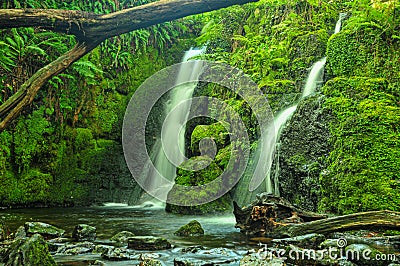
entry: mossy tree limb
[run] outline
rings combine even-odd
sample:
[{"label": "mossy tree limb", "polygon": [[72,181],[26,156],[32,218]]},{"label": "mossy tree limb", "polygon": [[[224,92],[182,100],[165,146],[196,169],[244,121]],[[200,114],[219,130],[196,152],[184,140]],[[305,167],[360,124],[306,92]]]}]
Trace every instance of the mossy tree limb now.
[{"label": "mossy tree limb", "polygon": [[397,212],[385,210],[386,211],[373,211],[357,213],[329,218],[298,224],[292,224],[280,227],[275,230],[275,233],[282,236],[287,236],[291,237],[314,233],[326,234],[335,232],[364,229],[377,228],[400,230],[400,212]]},{"label": "mossy tree limb", "polygon": [[24,27],[39,27],[47,30],[74,35],[79,43],[71,50],[37,72],[20,87],[21,92],[17,93],[0,106],[0,116],[3,120],[0,123],[0,131],[4,130],[7,125],[28,105],[32,102],[36,94],[46,81],[65,70],[71,64],[92,50],[102,42],[108,38],[156,24],[173,20],[187,16],[215,10],[237,4],[241,4],[258,1],[256,0],[162,0],[156,2],[108,14],[100,15],[86,12],[69,10],[39,9],[0,9],[0,29]]}]

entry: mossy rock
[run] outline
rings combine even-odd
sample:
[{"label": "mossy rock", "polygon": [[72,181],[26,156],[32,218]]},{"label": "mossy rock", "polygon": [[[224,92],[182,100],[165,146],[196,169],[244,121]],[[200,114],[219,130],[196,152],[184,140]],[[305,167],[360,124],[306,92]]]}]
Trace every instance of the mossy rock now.
[{"label": "mossy rock", "polygon": [[26,233],[27,236],[31,236],[37,234],[41,234],[44,238],[49,239],[60,237],[64,235],[65,231],[65,230],[61,229],[49,224],[41,222],[26,222],[24,225]]},{"label": "mossy rock", "polygon": [[135,234],[131,232],[127,231],[122,231],[113,236],[110,240],[113,241],[117,242],[119,244],[127,244],[128,240],[128,238],[136,236],[135,235]]},{"label": "mossy rock", "polygon": [[167,240],[168,239],[151,236],[136,236],[128,239],[128,248],[138,250],[159,250],[170,249],[171,247],[171,243]]},{"label": "mossy rock", "polygon": [[201,225],[197,220],[194,220],[179,228],[174,234],[180,236],[197,236],[204,235],[204,230]]},{"label": "mossy rock", "polygon": [[[187,214],[199,214],[225,212],[231,211],[232,208],[230,195],[227,194],[213,201],[204,204],[198,205],[197,202],[206,202],[220,194],[223,189],[222,180],[218,179],[213,185],[206,187],[199,192],[195,191],[183,192],[178,190],[175,185],[168,194],[168,199],[174,199],[175,203],[178,197],[179,202],[187,206],[180,206],[171,204],[167,204],[166,209],[169,212]],[[222,171],[214,161],[207,156],[197,156],[190,159],[181,164],[177,169],[177,175],[175,181],[176,185],[189,186],[197,186],[204,185],[209,183],[221,175]]]},{"label": "mossy rock", "polygon": [[80,224],[76,226],[75,226],[74,230],[72,234],[72,238],[76,241],[94,241],[96,238],[96,227],[85,224]]},{"label": "mossy rock", "polygon": [[10,247],[7,253],[5,260],[6,265],[14,265],[37,266],[37,265],[50,266],[57,265],[50,253],[47,245],[43,237],[38,234],[36,234],[31,237],[27,239],[16,239]]},{"label": "mossy rock", "polygon": [[[209,150],[212,149],[212,146],[202,145],[201,146],[202,140],[209,138],[215,142],[217,150],[226,146],[229,142],[229,135],[223,123],[218,122],[210,125],[197,125],[192,133],[191,140],[191,147],[192,153],[196,155],[200,155],[209,154]],[[202,148],[203,152],[201,152],[200,147]]]}]

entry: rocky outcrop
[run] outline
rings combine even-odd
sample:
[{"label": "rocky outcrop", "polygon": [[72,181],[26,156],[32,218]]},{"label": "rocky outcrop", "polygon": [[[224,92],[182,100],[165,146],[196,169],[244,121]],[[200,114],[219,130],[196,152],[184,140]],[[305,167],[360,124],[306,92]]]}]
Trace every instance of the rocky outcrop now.
[{"label": "rocky outcrop", "polygon": [[199,222],[195,220],[194,220],[179,228],[174,234],[180,236],[197,236],[204,235],[204,230]]},{"label": "rocky outcrop", "polygon": [[[329,115],[322,106],[325,97],[317,95],[312,97],[307,98],[300,103],[296,111],[282,133],[278,150],[279,160],[279,175],[280,194],[289,201],[303,209],[311,211],[316,211],[318,206],[320,190],[319,176],[326,166],[325,160],[329,153],[331,148],[328,141],[330,137],[329,128]],[[273,165],[272,169],[277,169]]]}]

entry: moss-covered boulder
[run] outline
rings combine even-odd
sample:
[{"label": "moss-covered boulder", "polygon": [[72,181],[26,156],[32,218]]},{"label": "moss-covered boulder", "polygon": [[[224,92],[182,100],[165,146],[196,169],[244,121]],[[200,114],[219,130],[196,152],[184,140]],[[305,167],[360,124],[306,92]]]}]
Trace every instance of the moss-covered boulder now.
[{"label": "moss-covered boulder", "polygon": [[128,248],[138,250],[160,250],[169,249],[171,248],[171,244],[167,239],[158,237],[150,236],[136,236],[128,239]]},{"label": "moss-covered boulder", "polygon": [[131,232],[127,231],[122,231],[113,236],[110,240],[116,242],[116,243],[121,245],[123,244],[127,244],[128,240],[128,238],[136,236],[135,235],[135,234]]},{"label": "moss-covered boulder", "polygon": [[[210,154],[215,147],[208,142],[204,141],[207,139],[211,139],[215,144],[217,150],[221,149],[226,146],[229,142],[229,135],[225,124],[218,122],[210,125],[197,125],[194,129],[191,136],[191,149],[193,154],[198,155],[206,155]],[[214,157],[213,155],[209,157]]]},{"label": "moss-covered boulder", "polygon": [[197,220],[194,220],[179,228],[174,234],[180,236],[197,236],[204,235],[204,230],[201,225]]},{"label": "moss-covered boulder", "polygon": [[85,224],[78,224],[80,225],[76,225],[74,229],[72,234],[72,238],[76,241],[94,241],[96,238],[96,227]]},{"label": "moss-covered boulder", "polygon": [[[184,192],[178,190],[176,186],[172,188],[168,195],[169,200],[175,197],[174,202],[178,201],[188,206],[180,206],[171,204],[167,204],[166,209],[168,212],[185,214],[199,214],[225,212],[232,210],[230,194],[226,194],[220,198],[205,204],[198,205],[198,202],[206,202],[211,198],[221,194],[223,187],[221,180],[221,178],[209,187],[202,189],[200,193],[194,191]],[[214,180],[222,174],[222,170],[218,166],[212,159],[207,156],[196,156],[182,163],[177,169],[177,175],[175,181],[176,185],[189,186],[199,186],[207,184]]]},{"label": "moss-covered boulder", "polygon": [[57,265],[52,257],[49,252],[48,247],[43,237],[38,234],[36,234],[31,237],[27,239],[17,239],[10,247],[7,253],[5,260],[6,265],[14,265],[37,266],[37,265],[50,266]]},{"label": "moss-covered boulder", "polygon": [[61,229],[49,224],[41,222],[26,222],[24,225],[27,237],[34,235],[34,234],[38,234],[42,235],[45,239],[50,239],[60,237],[64,235],[65,231],[65,230]]}]

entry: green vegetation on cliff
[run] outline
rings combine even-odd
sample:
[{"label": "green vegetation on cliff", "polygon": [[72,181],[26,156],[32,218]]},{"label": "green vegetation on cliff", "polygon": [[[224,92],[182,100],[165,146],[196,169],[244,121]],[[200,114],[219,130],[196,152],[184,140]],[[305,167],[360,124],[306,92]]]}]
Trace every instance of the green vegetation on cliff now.
[{"label": "green vegetation on cliff", "polygon": [[[384,209],[399,210],[400,106],[400,25],[398,1],[369,1],[262,0],[248,5],[236,6],[202,15],[137,31],[108,40],[72,66],[68,71],[53,78],[26,112],[7,130],[0,134],[0,205],[70,205],[109,201],[130,201],[137,197],[132,191],[135,185],[125,164],[120,143],[122,121],[127,101],[144,80],[159,69],[179,61],[184,51],[192,45],[207,46],[206,59],[227,63],[241,69],[253,79],[267,98],[274,114],[298,101],[311,65],[322,57],[327,56],[324,83],[317,90],[317,95],[302,100],[291,120],[283,131],[278,153],[274,161],[272,173],[278,177],[282,195],[294,203],[307,209],[339,213]],[[5,102],[32,73],[74,45],[76,41],[69,36],[29,28],[0,31],[0,102]],[[176,184],[186,186],[202,185],[216,179],[225,170],[232,155],[229,134],[223,124],[210,118],[189,120],[186,138],[187,152],[193,160],[183,163],[177,170]],[[231,91],[218,85],[200,83],[194,94],[220,98],[238,113],[247,128],[252,152],[257,148],[260,129],[248,103]],[[201,213],[229,210],[234,191],[220,199],[202,206],[181,207],[168,204],[168,210],[180,213]],[[87,6],[73,0],[68,8],[105,13],[146,1],[90,1]],[[48,0],[39,5],[31,1],[3,3],[3,8],[39,7],[60,8],[61,2]],[[158,130],[161,104],[147,123],[146,131],[153,132]],[[334,34],[335,24],[341,12],[346,12],[341,32]],[[182,197],[207,197],[219,192],[216,186],[214,191],[205,191],[203,195],[176,195]],[[215,140],[215,146],[205,146],[204,138]],[[194,172],[187,169],[202,165],[209,167]],[[152,143],[152,139],[146,140],[149,147]],[[251,157],[250,164],[257,158]]]}]

